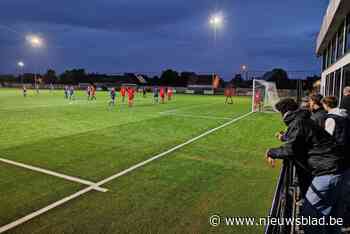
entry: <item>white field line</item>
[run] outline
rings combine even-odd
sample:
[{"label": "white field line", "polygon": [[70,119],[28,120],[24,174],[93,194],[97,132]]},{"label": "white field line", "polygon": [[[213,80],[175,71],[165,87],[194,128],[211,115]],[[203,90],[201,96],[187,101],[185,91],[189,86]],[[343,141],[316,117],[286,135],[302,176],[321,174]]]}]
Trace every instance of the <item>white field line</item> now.
[{"label": "white field line", "polygon": [[45,174],[60,178],[70,181],[82,184],[91,186],[93,190],[96,190],[102,192],[107,192],[108,190],[104,188],[99,187],[96,183],[82,179],[79,178],[66,175],[52,171],[44,169],[38,167],[32,166],[17,162],[12,161],[7,159],[1,158],[0,157],[0,162],[6,163],[12,165],[27,169]]},{"label": "white field line", "polygon": [[[101,181],[96,183],[97,186],[101,186],[117,178],[125,175],[156,160],[165,156],[198,140],[229,125],[230,125],[254,113],[255,112],[250,112],[237,118],[231,120],[223,124],[200,135],[185,142],[153,157],[149,159],[135,165],[123,171],[109,177]],[[70,201],[91,191],[95,189],[92,185],[60,200],[25,216],[4,226],[0,227],[0,233],[2,233],[18,226],[34,218],[55,208]]]},{"label": "white field line", "polygon": [[222,120],[231,120],[231,118],[219,117],[211,116],[199,115],[183,114],[169,113],[171,112],[167,113],[163,113],[160,115],[176,116],[182,117],[197,118],[207,119]]},{"label": "white field line", "polygon": [[86,100],[86,102],[79,100],[74,100],[76,101],[69,102],[67,101],[66,103],[62,104],[50,104],[34,105],[24,106],[18,107],[0,108],[0,111],[10,111],[15,110],[13,111],[20,110],[26,110],[38,108],[53,107],[60,107],[69,106],[73,104],[76,105],[85,105],[89,104]]},{"label": "white field line", "polygon": [[218,103],[210,103],[212,104],[207,104],[191,105],[182,107],[175,109],[167,110],[159,113],[161,114],[165,114],[172,113],[176,112],[180,110],[185,110],[192,109],[204,106],[216,105]]}]

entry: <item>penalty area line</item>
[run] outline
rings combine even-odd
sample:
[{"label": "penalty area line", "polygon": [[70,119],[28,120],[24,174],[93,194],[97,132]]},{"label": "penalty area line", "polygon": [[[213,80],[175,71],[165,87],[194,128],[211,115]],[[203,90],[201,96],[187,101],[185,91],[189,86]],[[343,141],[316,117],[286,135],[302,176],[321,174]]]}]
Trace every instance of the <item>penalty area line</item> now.
[{"label": "penalty area line", "polygon": [[[163,157],[171,153],[192,143],[204,137],[225,127],[241,120],[245,118],[254,113],[255,112],[250,112],[231,120],[223,124],[187,141],[168,150],[164,152],[152,157],[149,159],[139,163],[129,168],[107,178],[99,182],[95,183],[95,186],[101,186],[113,180],[123,176],[154,161]],[[94,190],[94,186],[90,186],[62,199],[51,204],[19,219],[1,227],[0,228],[0,233],[10,230],[34,218],[68,202],[89,192]]]},{"label": "penalty area line", "polygon": [[91,186],[93,190],[96,190],[102,192],[107,192],[108,190],[104,188],[99,187],[96,183],[79,178],[71,176],[65,175],[61,173],[56,172],[41,168],[24,164],[22,163],[17,162],[2,158],[0,158],[0,162],[23,168],[37,172],[38,172],[56,177],[70,181],[86,185]]},{"label": "penalty area line", "polygon": [[231,120],[231,118],[219,117],[214,116],[198,115],[184,114],[168,113],[161,113],[161,115],[166,116],[184,117],[198,119],[198,118],[201,119],[205,119],[222,120]]}]

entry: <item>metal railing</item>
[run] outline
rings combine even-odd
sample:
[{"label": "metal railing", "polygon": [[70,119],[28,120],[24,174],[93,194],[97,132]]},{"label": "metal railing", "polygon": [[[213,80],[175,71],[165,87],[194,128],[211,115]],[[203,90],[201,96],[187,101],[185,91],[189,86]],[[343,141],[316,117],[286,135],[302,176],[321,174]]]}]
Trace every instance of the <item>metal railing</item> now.
[{"label": "metal railing", "polygon": [[[281,170],[273,201],[269,216],[270,217],[282,219],[286,218],[290,218],[299,216],[300,212],[300,189],[296,172],[296,168],[293,162],[288,160],[284,160],[282,170]],[[268,225],[265,229],[265,234],[275,234],[288,233],[293,234],[302,233],[298,226],[291,226],[285,225],[281,226],[277,225]]]},{"label": "metal railing", "polygon": [[[269,217],[281,219],[290,218],[295,218],[300,217],[300,212],[302,204],[302,194],[299,181],[297,172],[297,168],[293,161],[288,160],[284,160],[282,170],[281,170],[271,208],[269,215]],[[344,190],[343,188],[341,194],[340,201],[336,208],[343,218],[344,224],[343,233],[350,234],[350,200],[349,196],[350,188],[346,185]],[[265,234],[300,234],[304,233],[301,226],[291,225],[293,226],[283,225],[282,226],[276,225],[269,225],[265,227]],[[299,176],[303,176],[302,174]]]}]

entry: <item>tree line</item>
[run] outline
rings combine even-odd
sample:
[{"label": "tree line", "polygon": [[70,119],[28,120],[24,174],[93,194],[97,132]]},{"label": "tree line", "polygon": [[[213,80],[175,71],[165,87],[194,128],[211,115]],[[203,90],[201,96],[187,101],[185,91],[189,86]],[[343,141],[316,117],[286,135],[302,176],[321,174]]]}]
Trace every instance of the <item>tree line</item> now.
[{"label": "tree line", "polygon": [[[138,79],[139,75],[149,85],[159,85],[178,87],[186,87],[190,81],[206,78],[209,86],[210,84],[212,74],[203,75],[199,75],[193,72],[182,72],[180,73],[171,69],[164,70],[160,76],[150,76],[143,74],[125,73],[121,75],[111,75],[95,73],[88,73],[83,69],[74,69],[65,71],[61,74],[57,74],[54,69],[50,69],[44,74],[37,74],[27,73],[19,75],[0,75],[0,83],[10,82],[11,83],[34,83],[35,77],[39,79],[42,83],[49,84],[71,84],[76,85],[80,83],[107,83],[111,84],[124,83],[130,83],[143,84],[142,80]],[[276,82],[277,88],[282,89],[296,89],[296,83],[294,79],[290,79],[287,72],[282,69],[273,69],[273,70],[266,72],[259,77],[256,77],[246,76],[240,73],[234,75],[232,79],[228,81],[220,80],[220,87],[225,87],[228,85],[235,87],[248,88],[252,86],[252,80],[253,78]],[[319,75],[308,77],[303,77],[305,89],[311,89],[314,82],[320,79]]]}]

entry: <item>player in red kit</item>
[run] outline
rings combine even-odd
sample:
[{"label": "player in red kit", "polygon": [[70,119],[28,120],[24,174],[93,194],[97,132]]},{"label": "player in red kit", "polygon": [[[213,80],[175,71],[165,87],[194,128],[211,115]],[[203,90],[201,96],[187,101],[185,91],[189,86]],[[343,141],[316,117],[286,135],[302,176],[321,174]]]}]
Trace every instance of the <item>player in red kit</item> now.
[{"label": "player in red kit", "polygon": [[161,87],[160,90],[161,103],[163,103],[164,105],[165,99],[165,92],[164,87]]},{"label": "player in red kit", "polygon": [[129,107],[132,107],[133,105],[133,103],[135,92],[134,88],[131,88],[131,87],[127,89],[128,97],[128,103]]},{"label": "player in red kit", "polygon": [[90,96],[91,94],[90,99],[91,101],[94,100],[96,101],[97,100],[96,97],[96,86],[95,85],[91,85],[90,92]]},{"label": "player in red kit", "polygon": [[168,101],[171,101],[173,94],[173,89],[170,87],[168,87],[167,94],[168,97]]},{"label": "player in red kit", "polygon": [[255,93],[254,98],[254,111],[262,111],[262,100],[261,93],[258,89]]},{"label": "player in red kit", "polygon": [[125,87],[121,87],[120,91],[122,98],[122,103],[126,102],[125,101],[126,92],[126,88]]},{"label": "player in red kit", "polygon": [[226,86],[225,93],[226,99],[225,104],[233,104],[233,101],[232,97],[234,96],[234,90],[232,86],[228,86],[227,88]]}]

